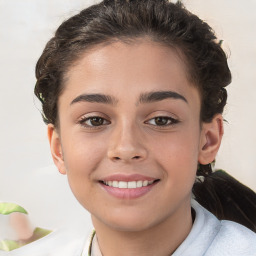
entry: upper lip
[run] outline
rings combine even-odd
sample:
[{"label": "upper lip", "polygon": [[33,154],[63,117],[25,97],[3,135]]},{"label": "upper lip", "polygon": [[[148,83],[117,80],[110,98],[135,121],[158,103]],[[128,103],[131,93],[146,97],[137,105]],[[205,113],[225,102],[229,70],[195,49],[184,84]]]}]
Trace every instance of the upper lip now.
[{"label": "upper lip", "polygon": [[107,176],[99,180],[104,181],[127,181],[125,182],[134,181],[153,181],[159,179],[157,178],[146,176],[139,174],[133,174],[129,175],[121,174],[113,174],[108,176]]}]

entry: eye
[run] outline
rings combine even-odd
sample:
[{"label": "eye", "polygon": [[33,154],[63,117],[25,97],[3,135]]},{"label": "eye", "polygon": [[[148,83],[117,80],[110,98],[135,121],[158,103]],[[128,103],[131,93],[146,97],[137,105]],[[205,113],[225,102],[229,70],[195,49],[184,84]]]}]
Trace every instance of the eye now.
[{"label": "eye", "polygon": [[84,126],[90,127],[94,128],[92,127],[97,127],[109,124],[110,122],[104,118],[103,118],[99,116],[94,116],[90,117],[86,117],[80,120],[79,123]]},{"label": "eye", "polygon": [[178,120],[170,117],[160,116],[153,118],[147,121],[146,123],[156,126],[166,126],[175,124],[179,122]]}]

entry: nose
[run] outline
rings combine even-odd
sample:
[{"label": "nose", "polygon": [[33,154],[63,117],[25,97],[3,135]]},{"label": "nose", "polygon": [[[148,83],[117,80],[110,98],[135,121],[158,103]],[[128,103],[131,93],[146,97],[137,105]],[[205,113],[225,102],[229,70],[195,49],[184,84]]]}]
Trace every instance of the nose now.
[{"label": "nose", "polygon": [[110,141],[108,151],[108,158],[113,161],[121,161],[126,162],[141,161],[147,158],[147,150],[145,146],[144,147],[143,139],[145,143],[145,140],[142,135],[138,128],[135,127],[135,125],[130,125],[130,126],[126,124],[121,127],[115,129],[112,134],[110,138],[109,137]]}]

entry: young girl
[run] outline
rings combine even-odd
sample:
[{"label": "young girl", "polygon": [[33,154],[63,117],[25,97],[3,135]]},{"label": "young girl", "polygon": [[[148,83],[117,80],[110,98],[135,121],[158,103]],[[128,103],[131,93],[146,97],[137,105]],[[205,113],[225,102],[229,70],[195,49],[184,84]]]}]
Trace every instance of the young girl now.
[{"label": "young girl", "polygon": [[[46,255],[137,256],[148,255],[167,256],[236,255],[251,256],[256,255],[256,233],[235,222],[220,220],[192,199],[192,190],[197,175],[207,177],[211,174],[211,164],[214,160],[219,148],[223,133],[223,121],[222,114],[227,98],[226,86],[231,82],[231,76],[225,55],[211,28],[196,16],[187,11],[180,3],[174,4],[164,0],[105,0],[99,4],[90,7],[64,22],[58,29],[55,35],[48,43],[36,66],[36,82],[35,93],[42,103],[43,118],[48,126],[48,134],[53,160],[61,174],[66,174],[73,193],[82,206],[90,212],[95,231],[87,239],[85,228],[79,231],[54,233],[39,241],[13,252],[13,255]],[[214,209],[214,201],[206,202]]]}]

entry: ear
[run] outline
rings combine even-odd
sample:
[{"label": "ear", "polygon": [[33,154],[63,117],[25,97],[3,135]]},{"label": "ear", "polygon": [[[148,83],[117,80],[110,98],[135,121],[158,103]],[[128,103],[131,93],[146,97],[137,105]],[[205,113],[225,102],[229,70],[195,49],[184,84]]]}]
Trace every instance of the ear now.
[{"label": "ear", "polygon": [[216,114],[210,123],[203,123],[202,125],[200,143],[199,155],[198,159],[199,163],[205,165],[210,163],[214,160],[219,149],[224,131],[223,128],[223,118],[221,114]]},{"label": "ear", "polygon": [[54,163],[58,169],[61,174],[66,174],[66,170],[64,162],[63,154],[60,137],[58,132],[55,127],[51,124],[49,124],[47,128],[48,134],[48,141],[49,139],[51,153]]}]

